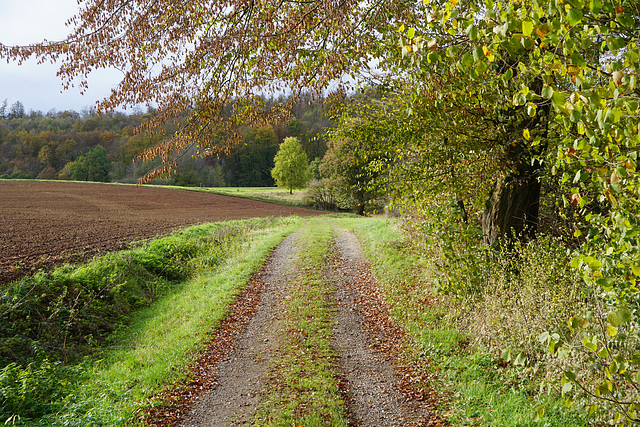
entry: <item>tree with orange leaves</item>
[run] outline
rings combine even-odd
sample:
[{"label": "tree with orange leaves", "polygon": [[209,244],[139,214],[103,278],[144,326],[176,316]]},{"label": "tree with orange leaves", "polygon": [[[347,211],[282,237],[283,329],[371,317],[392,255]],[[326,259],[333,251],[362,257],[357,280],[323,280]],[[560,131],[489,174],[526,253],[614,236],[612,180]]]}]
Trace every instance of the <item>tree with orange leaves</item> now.
[{"label": "tree with orange leaves", "polygon": [[[162,157],[163,166],[147,175],[144,180],[171,173],[175,166],[175,157],[189,147],[198,146],[205,155],[227,151],[238,140],[237,127],[249,123],[260,126],[267,122],[290,117],[290,106],[303,91],[317,95],[329,92],[338,93],[364,79],[375,79],[384,74],[385,64],[377,60],[388,54],[380,48],[386,40],[395,44],[397,37],[386,37],[402,23],[420,18],[422,4],[403,2],[344,0],[321,1],[209,0],[188,1],[170,0],[87,0],[80,3],[79,12],[66,23],[72,31],[64,40],[53,42],[46,41],[28,46],[0,46],[0,58],[21,62],[32,57],[60,64],[59,73],[65,88],[75,85],[86,90],[90,73],[98,68],[115,68],[123,71],[123,77],[110,96],[98,103],[98,111],[107,111],[115,108],[155,103],[160,113],[140,129],[149,132],[162,132],[161,124],[175,120],[179,129],[162,144],[144,151],[140,156],[145,159]],[[292,94],[291,101],[266,109],[261,94]]]}]

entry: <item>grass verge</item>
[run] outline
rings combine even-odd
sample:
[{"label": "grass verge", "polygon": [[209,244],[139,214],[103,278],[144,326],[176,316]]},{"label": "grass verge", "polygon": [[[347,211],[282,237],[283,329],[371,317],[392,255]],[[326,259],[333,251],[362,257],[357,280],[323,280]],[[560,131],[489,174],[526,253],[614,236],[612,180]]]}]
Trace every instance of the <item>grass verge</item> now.
[{"label": "grass verge", "polygon": [[[354,230],[363,244],[365,252],[395,321],[405,329],[411,341],[406,345],[409,358],[437,372],[441,384],[436,385],[447,391],[448,396],[443,415],[454,426],[582,426],[586,424],[585,415],[580,409],[566,410],[559,396],[539,393],[539,384],[529,368],[506,365],[478,347],[468,346],[469,336],[454,325],[447,322],[443,306],[432,289],[432,283],[436,273],[431,259],[422,252],[413,251],[408,241],[395,220],[380,218],[334,218],[334,222],[340,226]],[[545,416],[539,421],[533,420],[537,407],[545,407]]]},{"label": "grass verge", "polygon": [[344,403],[337,386],[336,355],[331,345],[334,308],[332,300],[335,285],[325,279],[326,266],[329,262],[329,247],[333,240],[333,229],[323,219],[310,219],[301,232],[299,253],[302,257],[298,260],[299,276],[290,286],[290,298],[286,301],[285,316],[286,327],[279,347],[277,360],[270,370],[267,386],[252,424],[258,426],[332,426],[348,426],[344,411]]},{"label": "grass verge", "polygon": [[[188,229],[169,239],[145,244],[135,252],[144,259],[151,258],[144,271],[183,271],[184,276],[172,282],[152,304],[131,312],[118,330],[109,335],[106,347],[95,348],[96,354],[75,365],[65,365],[45,359],[22,367],[10,363],[0,374],[0,405],[4,419],[19,425],[134,425],[139,423],[143,408],[153,405],[152,396],[169,384],[184,378],[188,374],[184,369],[195,357],[208,332],[218,324],[251,274],[259,269],[271,249],[300,224],[300,218],[260,219],[213,224]],[[179,251],[186,246],[198,244],[197,234],[201,236],[208,245],[219,249],[214,253],[206,251],[198,256],[184,257],[183,263],[173,262],[167,265],[152,257],[147,257],[148,253]],[[56,400],[44,402],[40,416],[33,416],[27,412],[7,412],[7,403],[31,401],[37,403],[44,395],[52,396],[45,378],[52,378],[55,382]],[[86,266],[62,268],[72,275],[91,268],[94,263],[110,265],[114,269],[114,255],[107,256],[109,262],[101,258]],[[132,263],[125,263],[123,269],[112,270],[110,277],[117,278],[121,285],[131,279],[125,267]],[[119,254],[129,261],[134,259],[131,250]],[[30,383],[25,387],[24,377],[28,377]]]},{"label": "grass verge", "polygon": [[254,200],[267,202],[290,206],[313,209],[313,206],[306,201],[307,189],[297,190],[293,190],[293,194],[290,194],[288,189],[284,189],[275,187],[189,187],[161,186],[168,188],[179,188],[185,190],[219,194],[223,195],[247,198]]}]

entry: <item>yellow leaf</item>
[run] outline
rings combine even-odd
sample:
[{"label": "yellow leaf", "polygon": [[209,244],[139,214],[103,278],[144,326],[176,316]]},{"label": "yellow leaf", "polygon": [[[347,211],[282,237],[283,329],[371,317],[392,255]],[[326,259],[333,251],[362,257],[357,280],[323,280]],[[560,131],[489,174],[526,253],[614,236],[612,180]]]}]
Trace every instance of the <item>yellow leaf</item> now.
[{"label": "yellow leaf", "polygon": [[543,37],[547,35],[549,33],[550,29],[550,27],[549,26],[545,24],[542,24],[536,28],[536,33],[539,37]]},{"label": "yellow leaf", "polygon": [[403,23],[399,28],[398,31],[400,33],[404,32],[405,27]]},{"label": "yellow leaf", "polygon": [[640,276],[640,267],[634,263],[631,267],[632,271],[635,276]]},{"label": "yellow leaf", "polygon": [[567,68],[567,73],[568,73],[575,76],[575,75],[579,74],[580,70],[580,66],[574,65],[568,65]]},{"label": "yellow leaf", "polygon": [[488,56],[490,53],[489,48],[487,46],[483,46],[482,48],[484,56]]},{"label": "yellow leaf", "polygon": [[614,337],[617,333],[617,328],[610,324],[607,324],[606,329],[608,335],[612,337]]},{"label": "yellow leaf", "polygon": [[529,129],[524,129],[523,132],[523,136],[526,140],[530,140],[531,138]]}]

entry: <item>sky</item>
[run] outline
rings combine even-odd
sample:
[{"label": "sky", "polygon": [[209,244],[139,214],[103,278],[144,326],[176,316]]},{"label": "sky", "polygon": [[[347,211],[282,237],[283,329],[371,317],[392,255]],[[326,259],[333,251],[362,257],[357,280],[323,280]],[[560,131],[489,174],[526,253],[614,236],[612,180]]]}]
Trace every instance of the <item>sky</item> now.
[{"label": "sky", "polygon": [[[20,100],[27,111],[34,110],[46,113],[52,110],[62,111],[67,110],[81,111],[94,106],[96,101],[107,96],[118,81],[118,71],[102,70],[92,73],[89,80],[89,90],[82,96],[78,88],[72,88],[62,93],[62,83],[60,78],[56,76],[57,66],[50,64],[37,64],[33,59],[21,65],[0,61],[0,104],[6,99],[9,106]],[[76,13],[78,7],[77,0],[0,0],[0,43],[7,45],[26,44],[49,40],[61,40],[72,30],[65,26],[65,21]]]}]

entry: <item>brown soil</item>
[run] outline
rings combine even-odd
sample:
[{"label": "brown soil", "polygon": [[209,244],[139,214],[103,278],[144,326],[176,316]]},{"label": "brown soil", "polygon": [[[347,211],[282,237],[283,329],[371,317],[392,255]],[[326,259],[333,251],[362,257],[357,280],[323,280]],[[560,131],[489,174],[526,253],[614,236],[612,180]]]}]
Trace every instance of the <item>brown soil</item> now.
[{"label": "brown soil", "polygon": [[167,234],[181,227],[200,223],[271,216],[307,215],[317,215],[322,212],[250,200],[243,198],[175,189],[86,183],[22,181],[0,181],[0,285],[46,267],[64,262],[82,260],[99,253],[123,248],[130,242]]}]

